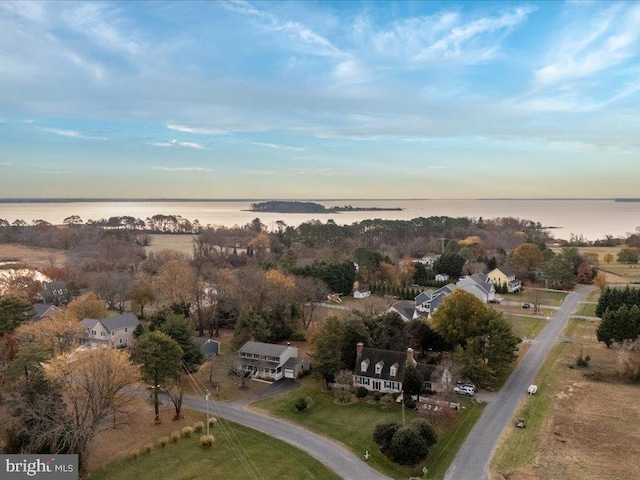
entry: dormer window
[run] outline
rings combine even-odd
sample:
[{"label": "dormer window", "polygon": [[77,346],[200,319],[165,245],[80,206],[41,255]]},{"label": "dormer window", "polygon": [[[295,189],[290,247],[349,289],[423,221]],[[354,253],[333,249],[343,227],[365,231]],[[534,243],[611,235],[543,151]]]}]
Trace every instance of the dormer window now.
[{"label": "dormer window", "polygon": [[377,374],[378,375],[382,373],[382,370],[384,363],[382,360],[375,365],[375,374]]},{"label": "dormer window", "polygon": [[399,365],[395,364],[390,367],[390,375],[391,377],[395,377],[397,373],[397,370],[398,366]]},{"label": "dormer window", "polygon": [[368,369],[369,361],[368,359],[361,361],[361,371],[366,372]]}]

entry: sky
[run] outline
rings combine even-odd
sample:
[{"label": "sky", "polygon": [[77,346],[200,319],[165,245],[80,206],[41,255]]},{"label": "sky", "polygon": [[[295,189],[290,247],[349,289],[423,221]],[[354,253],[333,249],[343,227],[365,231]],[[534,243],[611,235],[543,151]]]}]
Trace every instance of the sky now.
[{"label": "sky", "polygon": [[20,2],[0,1],[0,198],[275,198],[279,199],[466,198],[583,198],[640,197],[640,2],[455,2],[314,1],[116,2]]}]

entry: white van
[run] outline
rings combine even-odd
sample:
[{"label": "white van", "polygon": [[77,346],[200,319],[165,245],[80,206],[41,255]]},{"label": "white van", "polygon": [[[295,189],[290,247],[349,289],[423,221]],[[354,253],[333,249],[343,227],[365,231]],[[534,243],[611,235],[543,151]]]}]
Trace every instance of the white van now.
[{"label": "white van", "polygon": [[473,386],[464,385],[462,386],[458,386],[454,387],[454,392],[458,393],[458,394],[470,396],[474,396],[475,392]]}]

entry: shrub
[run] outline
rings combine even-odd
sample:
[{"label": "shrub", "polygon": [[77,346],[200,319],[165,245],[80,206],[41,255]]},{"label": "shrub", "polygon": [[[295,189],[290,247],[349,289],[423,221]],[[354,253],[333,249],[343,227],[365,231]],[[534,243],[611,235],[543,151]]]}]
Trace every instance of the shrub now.
[{"label": "shrub", "polygon": [[389,447],[393,437],[396,432],[400,427],[399,423],[393,422],[378,423],[374,428],[373,439],[376,443],[382,447],[382,450],[387,450]]},{"label": "shrub", "polygon": [[368,394],[369,393],[367,389],[365,387],[361,386],[359,386],[356,391],[356,396],[359,398],[365,398]]},{"label": "shrub", "polygon": [[205,447],[211,447],[213,444],[215,440],[213,435],[202,435],[200,438],[201,445]]},{"label": "shrub", "polygon": [[204,429],[204,422],[200,421],[199,421],[195,423],[194,423],[193,427],[194,431],[199,433],[200,432]]},{"label": "shrub", "polygon": [[429,447],[425,441],[413,427],[400,427],[394,434],[389,447],[390,452],[396,462],[405,465],[414,464],[427,454]]},{"label": "shrub", "polygon": [[140,454],[139,450],[135,449],[137,450],[132,450],[130,454],[132,460],[136,461]]},{"label": "shrub", "polygon": [[289,339],[292,341],[304,341],[306,340],[305,333],[304,331],[296,330],[291,333]]},{"label": "shrub", "polygon": [[414,399],[409,395],[404,400],[404,406],[405,408],[414,409],[416,408],[416,403]]},{"label": "shrub", "polygon": [[190,426],[184,426],[182,430],[182,435],[187,438],[190,437],[194,430],[194,428]]},{"label": "shrub", "polygon": [[307,409],[308,406],[307,401],[305,397],[299,397],[295,402],[294,406],[298,412],[301,412]]},{"label": "shrub", "polygon": [[217,423],[217,418],[215,417],[210,417],[209,420],[209,426],[215,426]]},{"label": "shrub", "polygon": [[166,447],[166,446],[169,442],[169,438],[165,436],[159,439],[159,443],[161,447]]},{"label": "shrub", "polygon": [[420,436],[426,442],[429,447],[437,443],[437,435],[433,427],[428,420],[421,418],[416,418],[410,422],[410,427],[416,431]]},{"label": "shrub", "polygon": [[153,444],[151,443],[147,444],[144,447],[146,451],[149,455],[152,452],[153,448]]},{"label": "shrub", "polygon": [[177,431],[172,431],[170,437],[171,437],[171,441],[175,443],[179,440],[180,436],[180,433]]}]

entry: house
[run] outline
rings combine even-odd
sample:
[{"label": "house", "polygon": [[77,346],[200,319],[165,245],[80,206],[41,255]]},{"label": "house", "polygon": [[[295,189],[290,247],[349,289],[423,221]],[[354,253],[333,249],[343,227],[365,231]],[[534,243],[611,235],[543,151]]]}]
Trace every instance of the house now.
[{"label": "house", "polygon": [[416,311],[426,315],[427,317],[431,317],[440,305],[446,296],[453,292],[456,286],[452,284],[448,284],[434,291],[427,290],[419,294],[415,299],[415,307]]},{"label": "house", "polygon": [[516,279],[516,275],[508,267],[502,266],[494,269],[487,274],[488,277],[494,285],[499,287],[505,285],[506,285],[508,293],[513,293],[521,290],[522,284],[521,280]]},{"label": "house", "polygon": [[419,259],[413,259],[412,262],[415,263],[419,263],[425,266],[433,266],[434,262],[440,258],[442,256],[439,254],[428,254],[430,255],[426,255]]},{"label": "house", "polygon": [[244,372],[250,372],[251,377],[255,378],[273,380],[277,381],[283,378],[296,378],[304,371],[309,370],[310,366],[308,360],[304,359],[298,358],[298,348],[288,345],[279,345],[252,341],[248,341],[238,351],[240,364]]},{"label": "house", "polygon": [[423,390],[441,391],[444,384],[450,377],[448,370],[439,366],[434,365],[418,364],[415,359],[413,349],[408,348],[406,352],[399,352],[365,347],[360,341],[356,346],[357,357],[353,377],[353,387],[363,387],[370,391],[376,391],[384,393],[398,393],[402,391],[402,381],[404,374],[404,370],[407,365],[414,365],[423,377]]},{"label": "house", "polygon": [[485,303],[494,302],[496,299],[496,294],[495,287],[486,274],[474,274],[462,278],[457,282],[456,287],[462,289],[475,296]]},{"label": "house", "polygon": [[42,291],[38,294],[44,303],[58,305],[66,303],[70,300],[70,296],[67,284],[67,282],[61,281],[56,281],[50,282],[42,281]]},{"label": "house", "polygon": [[416,311],[415,307],[415,303],[411,301],[399,301],[392,305],[388,310],[389,312],[397,313],[406,323],[420,316],[419,312]]},{"label": "house", "polygon": [[128,312],[117,316],[98,319],[85,318],[80,323],[87,329],[81,340],[82,343],[99,344],[120,348],[132,344],[134,340],[134,332],[136,328],[140,323],[136,315],[132,312]]},{"label": "house", "polygon": [[371,296],[371,291],[369,290],[354,290],[353,295],[354,298],[359,299],[366,298]]},{"label": "house", "polygon": [[28,313],[32,321],[39,321],[46,318],[53,318],[57,313],[62,312],[62,309],[55,305],[43,303],[36,303]]}]

